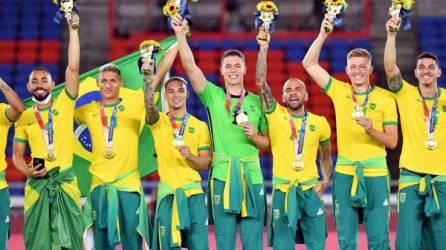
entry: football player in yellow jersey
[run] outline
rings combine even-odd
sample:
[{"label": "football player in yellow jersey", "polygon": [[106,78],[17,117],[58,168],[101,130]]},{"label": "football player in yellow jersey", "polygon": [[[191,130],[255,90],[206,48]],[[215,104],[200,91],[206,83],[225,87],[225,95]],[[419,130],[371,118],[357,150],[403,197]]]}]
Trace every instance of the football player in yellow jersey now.
[{"label": "football player in yellow jersey", "polygon": [[[158,186],[157,206],[155,218],[154,234],[152,244],[152,249],[179,249],[184,246],[190,249],[209,249],[207,223],[207,212],[205,204],[205,196],[201,186],[201,178],[198,172],[208,170],[210,162],[210,138],[207,125],[187,112],[186,101],[188,94],[186,81],[179,77],[172,77],[166,81],[164,95],[168,105],[169,113],[158,112],[153,100],[153,95],[159,81],[153,82],[146,77],[145,82],[152,82],[146,90],[146,98],[147,122],[151,129],[157,151],[158,163],[158,172],[160,176],[160,182]],[[181,235],[187,235],[186,240],[182,239]]]},{"label": "football player in yellow jersey", "polygon": [[400,70],[396,64],[396,36],[401,24],[400,17],[391,17],[386,24],[387,38],[384,56],[384,64],[390,90],[394,93],[399,110],[402,130],[403,142],[402,152],[400,158],[400,171],[398,201],[398,219],[396,241],[396,249],[406,250],[419,249],[442,249],[446,240],[446,162],[445,158],[446,152],[446,89],[438,87],[438,79],[442,73],[437,56],[431,53],[423,52],[417,58],[414,72],[418,83],[414,85],[403,80]]},{"label": "football player in yellow jersey", "polygon": [[5,176],[5,172],[7,165],[5,157],[5,150],[6,148],[9,128],[13,122],[17,121],[24,109],[23,105],[20,99],[13,89],[9,87],[7,83],[0,77],[0,90],[5,97],[8,104],[0,103],[0,167],[0,249],[7,249],[7,245],[9,232],[9,211],[10,207],[9,196],[9,191]]},{"label": "football player in yellow jersey", "polygon": [[[144,93],[141,89],[124,97],[120,97],[120,89],[123,84],[119,67],[110,63],[101,67],[97,77],[97,82],[101,96],[101,100],[92,102],[76,109],[75,118],[77,123],[86,125],[90,133],[93,147],[92,152],[92,162],[88,169],[92,176],[92,181],[90,187],[90,192],[84,212],[85,242],[91,248],[91,230],[92,226],[94,249],[113,249],[120,244],[123,249],[136,250],[150,247],[150,236],[146,204],[137,165],[138,155],[138,145],[141,126],[144,121]],[[160,63],[159,72],[160,78],[165,75],[167,71],[171,66],[178,50],[176,47],[169,50]]]},{"label": "football player in yellow jersey", "polygon": [[[267,63],[267,54],[270,38],[269,32],[265,29],[261,28],[257,37],[260,48],[257,61],[256,74],[256,84],[262,98],[262,105],[268,121],[269,133],[273,158],[273,196],[268,235],[268,244],[275,249],[294,249],[294,243],[305,243],[307,249],[325,249],[326,228],[325,221],[324,205],[320,198],[329,183],[332,167],[330,147],[330,126],[325,118],[309,112],[305,109],[304,103],[308,98],[305,84],[300,79],[292,78],[284,82],[282,97],[285,106],[280,105],[274,98],[266,81]],[[323,178],[320,182],[316,162],[317,151],[320,147],[321,155],[321,166]]]},{"label": "football player in yellow jersey", "polygon": [[[48,70],[42,67],[36,68],[31,72],[27,86],[28,91],[32,94],[34,105],[26,110],[15,125],[14,162],[16,168],[28,177],[25,189],[25,199],[24,203],[25,217],[24,237],[26,249],[50,249],[54,248],[75,249],[82,249],[82,226],[80,194],[72,168],[73,150],[73,117],[75,101],[78,95],[79,83],[79,59],[80,53],[78,31],[74,24],[79,22],[79,17],[75,14],[69,22],[68,65],[65,72],[65,87],[57,97],[52,96],[52,91],[55,85]],[[33,161],[27,164],[24,157],[26,144],[29,144]]]},{"label": "football player in yellow jersey", "polygon": [[333,196],[334,212],[340,249],[357,249],[358,223],[364,222],[368,239],[368,249],[389,249],[389,214],[390,210],[389,197],[389,176],[386,161],[386,154],[385,147],[394,148],[397,143],[397,115],[395,102],[390,92],[370,83],[370,75],[373,71],[371,54],[367,50],[359,48],[351,50],[347,55],[346,73],[350,80],[351,84],[340,81],[332,77],[318,63],[319,55],[324,42],[333,30],[333,20],[326,16],[323,20],[319,34],[309,49],[303,61],[304,67],[311,77],[327,94],[332,99],[335,109],[337,133],[338,155],[333,180]]}]

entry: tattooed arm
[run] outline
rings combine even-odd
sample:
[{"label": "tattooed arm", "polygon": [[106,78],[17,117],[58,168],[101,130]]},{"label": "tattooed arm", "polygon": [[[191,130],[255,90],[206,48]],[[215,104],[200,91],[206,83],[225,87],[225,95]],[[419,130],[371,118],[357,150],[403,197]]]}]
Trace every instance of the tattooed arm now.
[{"label": "tattooed arm", "polygon": [[268,85],[266,80],[267,70],[267,55],[269,44],[270,39],[270,35],[268,31],[262,28],[261,28],[257,36],[257,41],[260,47],[257,59],[256,70],[256,84],[259,94],[261,98],[263,110],[266,112],[270,111],[275,101],[271,91]]},{"label": "tattooed arm", "polygon": [[394,92],[399,90],[402,85],[402,78],[400,70],[396,64],[396,32],[392,30],[398,30],[402,21],[397,17],[391,17],[386,24],[387,36],[384,53],[384,66],[387,78],[388,84],[389,89]]},{"label": "tattooed arm", "polygon": [[4,95],[7,101],[10,106],[7,110],[6,113],[7,116],[10,121],[17,121],[24,109],[23,105],[19,97],[14,91],[14,90],[9,87],[7,83],[0,78],[0,89],[1,91]]},{"label": "tattooed arm", "polygon": [[155,86],[153,86],[152,81],[153,83],[153,78],[149,77],[145,77],[144,80],[144,96],[146,115],[146,122],[150,125],[154,124],[158,121],[160,116],[159,117],[158,109],[155,104],[154,99]]}]

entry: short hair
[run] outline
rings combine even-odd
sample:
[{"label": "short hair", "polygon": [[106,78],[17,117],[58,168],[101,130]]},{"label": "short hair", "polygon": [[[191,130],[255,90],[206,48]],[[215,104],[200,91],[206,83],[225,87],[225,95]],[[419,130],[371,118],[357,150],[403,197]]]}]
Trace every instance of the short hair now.
[{"label": "short hair", "polygon": [[99,68],[99,73],[97,77],[99,79],[100,74],[107,71],[109,72],[113,72],[117,73],[121,78],[121,71],[118,66],[112,63],[107,63]]},{"label": "short hair", "polygon": [[164,89],[166,89],[168,84],[169,83],[176,80],[182,82],[186,88],[187,90],[187,85],[188,85],[187,81],[183,78],[178,76],[174,76],[172,77],[171,77],[166,81],[164,85]]},{"label": "short hair", "polygon": [[228,50],[224,51],[224,52],[221,59],[221,64],[225,58],[231,56],[236,56],[242,59],[243,62],[245,62],[245,58],[242,52],[238,50],[234,49],[232,49]]},{"label": "short hair", "polygon": [[48,80],[51,84],[52,80],[51,72],[46,68],[41,66],[37,66],[39,67],[36,67],[32,69],[30,74],[29,75],[29,82],[33,81],[32,80],[32,76],[35,71],[42,71],[46,72],[48,76]]},{"label": "short hair", "polygon": [[418,55],[417,59],[416,60],[416,65],[418,65],[419,61],[424,58],[429,58],[434,60],[438,67],[440,67],[439,60],[436,54],[430,52],[426,52],[426,51]]},{"label": "short hair", "polygon": [[363,48],[355,48],[348,52],[347,56],[347,60],[348,60],[353,57],[364,57],[368,59],[371,65],[372,60],[372,56],[370,52],[367,50]]}]

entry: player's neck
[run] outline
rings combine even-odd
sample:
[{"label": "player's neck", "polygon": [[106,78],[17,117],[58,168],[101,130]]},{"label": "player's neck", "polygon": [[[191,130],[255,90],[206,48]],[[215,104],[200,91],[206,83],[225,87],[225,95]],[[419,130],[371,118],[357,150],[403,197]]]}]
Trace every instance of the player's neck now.
[{"label": "player's neck", "polygon": [[242,94],[244,87],[243,89],[243,84],[233,85],[228,85],[230,84],[226,85],[226,89],[227,93],[229,93],[231,95],[240,96]]},{"label": "player's neck", "polygon": [[102,98],[102,99],[101,103],[106,106],[109,105],[113,105],[119,102],[119,97],[115,97],[117,98]]},{"label": "player's neck", "polygon": [[42,110],[47,109],[52,105],[52,101],[49,101],[49,102],[45,104],[35,103],[35,107],[36,106],[38,110]]},{"label": "player's neck", "polygon": [[186,107],[184,106],[178,109],[170,108],[169,109],[169,113],[175,118],[182,118],[186,115],[187,111]]},{"label": "player's neck", "polygon": [[423,97],[432,98],[430,97],[435,97],[436,94],[438,90],[436,81],[435,83],[434,83],[427,85],[423,85],[421,84],[419,85],[421,93]]},{"label": "player's neck", "polygon": [[367,83],[364,83],[360,84],[352,84],[353,91],[356,93],[367,93],[368,89],[369,91],[369,85],[371,84]]},{"label": "player's neck", "polygon": [[287,107],[288,112],[292,115],[295,116],[300,116],[304,115],[305,111],[305,107],[302,105],[299,109],[295,110],[293,110]]}]

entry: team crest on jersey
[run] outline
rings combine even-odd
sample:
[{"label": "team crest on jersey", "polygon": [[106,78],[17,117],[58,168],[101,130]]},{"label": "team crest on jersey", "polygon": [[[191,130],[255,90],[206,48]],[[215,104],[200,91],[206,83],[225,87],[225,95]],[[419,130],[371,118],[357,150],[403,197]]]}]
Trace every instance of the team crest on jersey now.
[{"label": "team crest on jersey", "polygon": [[125,106],[121,104],[122,105],[118,105],[118,110],[122,112],[125,110]]},{"label": "team crest on jersey", "polygon": [[370,107],[369,105],[370,109],[374,110],[376,107],[376,103],[370,103]]},{"label": "team crest on jersey", "polygon": [[446,114],[446,106],[442,106],[443,113],[444,111]]},{"label": "team crest on jersey", "polygon": [[57,109],[53,109],[51,113],[53,114],[51,115],[58,116],[59,114],[59,113]]},{"label": "team crest on jersey", "polygon": [[278,209],[273,209],[273,216],[274,220],[278,220],[280,217],[280,210]]},{"label": "team crest on jersey", "polygon": [[406,199],[406,193],[400,193],[399,200],[399,202],[402,203],[400,204],[405,203]]},{"label": "team crest on jersey", "polygon": [[313,133],[316,129],[315,125],[313,124],[312,123],[309,127],[310,131],[313,131]]},{"label": "team crest on jersey", "polygon": [[249,108],[251,112],[255,112],[256,110],[256,106],[251,104],[249,107]]},{"label": "team crest on jersey", "polygon": [[213,201],[215,205],[219,205],[221,201],[220,196],[221,195],[214,195],[213,197]]},{"label": "team crest on jersey", "polygon": [[188,128],[189,132],[189,133],[193,134],[195,131],[195,127],[190,127]]}]

